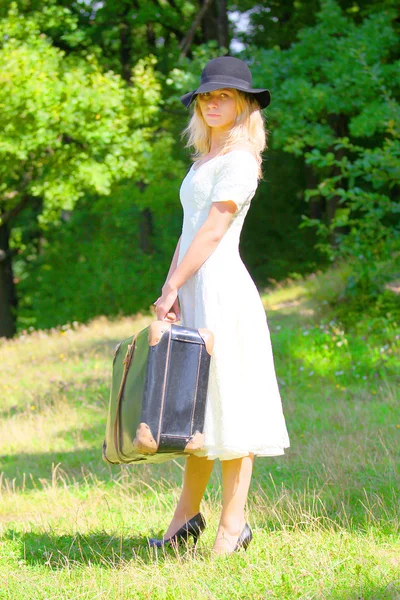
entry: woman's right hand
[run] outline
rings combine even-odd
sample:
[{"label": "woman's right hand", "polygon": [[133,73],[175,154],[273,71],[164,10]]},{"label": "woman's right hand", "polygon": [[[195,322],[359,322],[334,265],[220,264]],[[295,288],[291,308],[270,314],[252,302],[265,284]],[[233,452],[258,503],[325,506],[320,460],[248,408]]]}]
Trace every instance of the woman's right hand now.
[{"label": "woman's right hand", "polygon": [[[181,317],[180,313],[180,309],[178,295],[177,297],[173,304],[172,305],[170,310],[165,317],[165,319],[169,322],[173,322],[180,321]],[[154,311],[156,308],[157,302],[160,300],[161,296],[151,305],[154,306]]]},{"label": "woman's right hand", "polygon": [[177,295],[177,297],[173,304],[171,308],[172,312],[175,316],[175,321],[180,321],[181,317],[180,310],[179,302],[179,298]]}]

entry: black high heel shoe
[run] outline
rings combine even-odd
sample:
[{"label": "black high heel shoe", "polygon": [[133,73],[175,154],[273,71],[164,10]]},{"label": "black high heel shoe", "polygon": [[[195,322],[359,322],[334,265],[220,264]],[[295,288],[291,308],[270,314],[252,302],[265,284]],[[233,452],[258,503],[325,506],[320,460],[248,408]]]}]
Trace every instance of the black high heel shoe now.
[{"label": "black high heel shoe", "polygon": [[167,539],[148,538],[148,542],[151,547],[163,548],[164,546],[175,547],[183,542],[187,543],[189,536],[193,536],[193,547],[196,547],[200,535],[205,528],[206,524],[205,520],[202,514],[199,512],[182,526],[174,535]]},{"label": "black high heel shoe", "polygon": [[244,527],[239,537],[236,545],[233,551],[233,552],[237,551],[243,547],[245,551],[246,550],[253,537],[251,528],[250,527],[246,522],[244,526]]}]

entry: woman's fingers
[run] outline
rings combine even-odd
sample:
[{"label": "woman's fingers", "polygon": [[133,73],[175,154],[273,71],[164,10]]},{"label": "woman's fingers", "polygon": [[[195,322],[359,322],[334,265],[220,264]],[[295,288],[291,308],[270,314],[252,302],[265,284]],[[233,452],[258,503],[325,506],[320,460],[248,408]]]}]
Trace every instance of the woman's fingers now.
[{"label": "woman's fingers", "polygon": [[174,312],[176,316],[176,320],[180,320],[180,310],[179,301],[178,297],[177,297],[172,306],[172,309],[170,310],[174,311]]},{"label": "woman's fingers", "polygon": [[155,307],[158,320],[165,320],[169,322],[173,322],[177,320],[177,312],[176,308],[177,296],[177,290],[171,290],[169,291],[165,290],[161,296],[153,303]]}]

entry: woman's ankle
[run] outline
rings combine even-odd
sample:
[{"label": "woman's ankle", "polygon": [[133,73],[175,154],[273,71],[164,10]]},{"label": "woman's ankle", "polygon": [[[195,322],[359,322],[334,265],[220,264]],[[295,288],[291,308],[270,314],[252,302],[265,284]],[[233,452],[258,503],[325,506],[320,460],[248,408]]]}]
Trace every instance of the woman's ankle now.
[{"label": "woman's ankle", "polygon": [[220,521],[218,527],[219,530],[223,530],[233,535],[240,534],[246,522],[246,519],[244,514],[240,515],[225,515],[221,516]]},{"label": "woman's ankle", "polygon": [[183,509],[179,508],[176,509],[173,518],[176,519],[187,521],[194,517],[196,515],[200,512],[200,508],[198,506],[194,506],[192,507],[187,507]]}]

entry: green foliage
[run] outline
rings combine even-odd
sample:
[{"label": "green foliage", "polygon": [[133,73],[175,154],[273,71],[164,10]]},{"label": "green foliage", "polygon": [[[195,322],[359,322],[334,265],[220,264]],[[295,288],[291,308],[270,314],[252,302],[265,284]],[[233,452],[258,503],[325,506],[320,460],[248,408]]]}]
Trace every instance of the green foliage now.
[{"label": "green foliage", "polygon": [[160,87],[154,76],[155,57],[150,56],[137,62],[132,72],[132,86],[127,86],[120,77],[111,72],[104,73],[94,55],[83,58],[65,56],[64,52],[53,46],[48,38],[42,34],[35,19],[21,17],[13,3],[8,18],[0,22],[0,34],[2,41],[0,48],[0,193],[2,213],[10,210],[23,195],[43,198],[43,214],[39,217],[42,223],[56,219],[62,209],[72,210],[77,200],[87,193],[109,194],[115,181],[138,175],[141,155],[151,152],[151,136],[154,130],[148,125],[159,109]]},{"label": "green foliage", "polygon": [[[75,319],[85,321],[99,312],[106,314],[123,314],[150,304],[158,296],[161,270],[166,271],[178,237],[170,236],[167,253],[162,245],[154,251],[162,254],[155,264],[153,252],[149,256],[140,249],[138,230],[140,210],[149,207],[160,215],[172,205],[170,183],[181,166],[172,154],[173,136],[158,127],[161,85],[153,70],[157,59],[152,55],[142,58],[133,66],[129,83],[111,71],[105,73],[95,53],[68,54],[56,47],[43,31],[43,14],[47,15],[46,28],[55,27],[58,16],[68,33],[77,29],[77,17],[64,8],[46,5],[42,13],[20,14],[16,4],[12,2],[7,16],[0,21],[0,224],[24,204],[24,212],[12,219],[11,244],[19,253],[14,263],[19,300],[18,328],[28,324],[48,327]],[[117,183],[138,192],[119,195],[119,214],[107,215],[109,199],[118,197]],[[75,208],[79,199],[82,210],[67,228],[60,215]],[[135,290],[126,300],[126,274],[136,264],[131,283]],[[92,214],[87,202],[102,204],[106,214]],[[126,255],[115,270],[108,262],[122,251]],[[127,228],[120,245],[118,241],[118,225],[122,220]],[[80,237],[79,243],[74,238],[76,232]],[[135,241],[130,237],[136,231]]]},{"label": "green foliage", "polygon": [[[18,331],[27,327],[48,328],[75,321],[87,322],[96,315],[118,316],[129,315],[141,310],[147,310],[160,294],[180,232],[180,225],[172,211],[155,212],[153,221],[154,231],[151,240],[154,250],[146,253],[140,249],[141,206],[147,202],[154,191],[150,186],[142,193],[133,184],[125,183],[114,189],[110,197],[95,197],[87,196],[81,200],[80,209],[69,214],[66,220],[48,227],[45,239],[38,254],[29,256],[28,250],[23,258],[28,261],[21,270],[21,277],[17,287],[20,300],[17,324]],[[164,202],[173,195],[178,185],[176,181],[164,181]],[[140,197],[147,197],[147,201]]]},{"label": "green foliage", "polygon": [[[306,160],[322,169],[328,164],[335,164],[338,168],[338,174],[332,177],[326,177],[315,189],[306,191],[308,199],[315,194],[322,194],[328,198],[339,197],[339,206],[345,207],[337,209],[329,224],[321,220],[304,218],[303,226],[315,226],[320,239],[318,246],[331,260],[346,259],[353,265],[353,272],[349,279],[342,299],[347,300],[352,313],[365,312],[373,305],[377,309],[381,309],[386,302],[380,297],[382,293],[387,297],[390,292],[384,291],[383,285],[391,275],[395,277],[400,273],[400,224],[398,216],[400,212],[400,204],[392,192],[400,182],[400,139],[385,138],[382,148],[367,149],[351,144],[347,137],[334,144],[334,148],[347,148],[356,158],[351,161],[346,154],[339,161],[331,154],[324,156],[317,150],[308,154]],[[400,300],[392,294],[396,312],[400,319]],[[397,267],[388,268],[388,264],[397,256]],[[382,271],[382,263],[387,267]],[[333,236],[335,243],[330,243]]]},{"label": "green foliage", "polygon": [[[243,52],[243,57],[250,61],[256,84],[267,80],[272,91],[271,104],[267,111],[274,126],[273,145],[298,156],[315,148],[328,152],[343,128],[353,135],[369,137],[373,133],[386,131],[386,122],[393,118],[393,109],[386,103],[382,103],[381,88],[382,82],[388,91],[395,90],[400,82],[398,62],[390,58],[397,41],[393,23],[397,12],[388,10],[366,17],[359,25],[343,14],[336,0],[322,0],[315,26],[303,28],[299,33],[299,39],[286,50],[275,49],[269,50],[253,47]],[[377,79],[371,79],[370,67]]]},{"label": "green foliage", "polygon": [[[115,222],[126,222],[136,234],[134,251],[127,256],[139,264],[136,299],[146,303],[154,298],[154,283],[162,284],[179,232],[180,209],[178,190],[187,153],[178,142],[180,132],[188,120],[178,96],[197,85],[199,74],[208,60],[225,52],[207,33],[199,46],[196,37],[189,57],[177,62],[178,46],[197,7],[192,3],[132,8],[122,2],[63,6],[55,0],[5,2],[0,8],[0,217],[15,208],[24,197],[30,205],[12,223],[11,245],[21,249],[13,264],[19,281],[20,315],[19,328],[25,323],[52,322],[42,314],[46,310],[60,323],[60,304],[72,301],[74,308],[64,313],[86,319],[90,302],[95,312],[104,308],[92,291],[108,277],[110,286],[123,290],[120,275],[126,267],[116,244],[112,249],[114,272],[95,267],[96,284],[79,255],[88,256],[87,247],[71,253],[72,231],[81,239],[87,230],[95,248],[116,235]],[[396,314],[396,295],[384,288],[386,280],[380,265],[387,264],[391,276],[396,277],[396,266],[389,265],[391,254],[398,252],[399,105],[395,98],[400,84],[395,8],[366,2],[350,8],[333,0],[322,0],[319,12],[299,3],[281,32],[283,44],[260,43],[260,29],[246,33],[247,47],[240,57],[250,62],[255,87],[269,87],[273,100],[265,115],[271,133],[264,168],[267,180],[260,186],[243,233],[242,255],[260,285],[270,277],[281,278],[289,271],[304,272],[328,261],[345,259],[353,268],[344,296],[339,298],[338,310],[348,309],[353,318],[364,304]],[[93,289],[82,293],[82,307],[78,309],[73,289],[57,283],[62,265],[58,256],[69,256],[69,279]],[[155,224],[150,253],[140,250],[142,211],[149,211]],[[146,283],[142,275],[156,255],[160,257],[160,271]],[[112,223],[100,214],[100,207],[107,211],[110,198],[121,213],[113,212]],[[63,211],[81,211],[66,224],[59,219]],[[252,16],[255,24],[270,21],[262,9]],[[106,314],[118,309],[120,303],[107,300]],[[286,6],[273,7],[271,14],[284,15]],[[160,224],[170,222],[170,235],[165,235]],[[313,202],[309,217],[300,218],[308,209],[307,202]],[[129,308],[122,299],[121,310],[125,313]],[[124,58],[121,53],[123,38],[126,45]],[[136,216],[125,217],[131,208]],[[306,9],[311,14],[302,22]],[[238,10],[250,7],[246,1]]]},{"label": "green foliage", "polygon": [[316,200],[325,204],[325,213],[314,218],[304,215],[300,227],[315,227],[318,238],[316,248],[331,260],[347,259],[354,268],[345,293],[346,299],[351,300],[353,308],[373,302],[383,291],[380,279],[376,276],[377,264],[389,260],[393,252],[399,251],[399,220],[400,206],[398,192],[400,180],[400,106],[395,98],[400,82],[399,60],[393,59],[398,43],[395,28],[396,10],[388,9],[369,15],[360,23],[356,23],[343,12],[336,0],[323,0],[315,25],[299,30],[297,41],[287,50],[249,50],[249,58],[253,55],[255,77],[268,75],[273,91],[270,115],[275,125],[272,138],[273,145],[297,156],[304,156],[306,164],[312,168],[318,185],[305,190],[305,201]]}]

